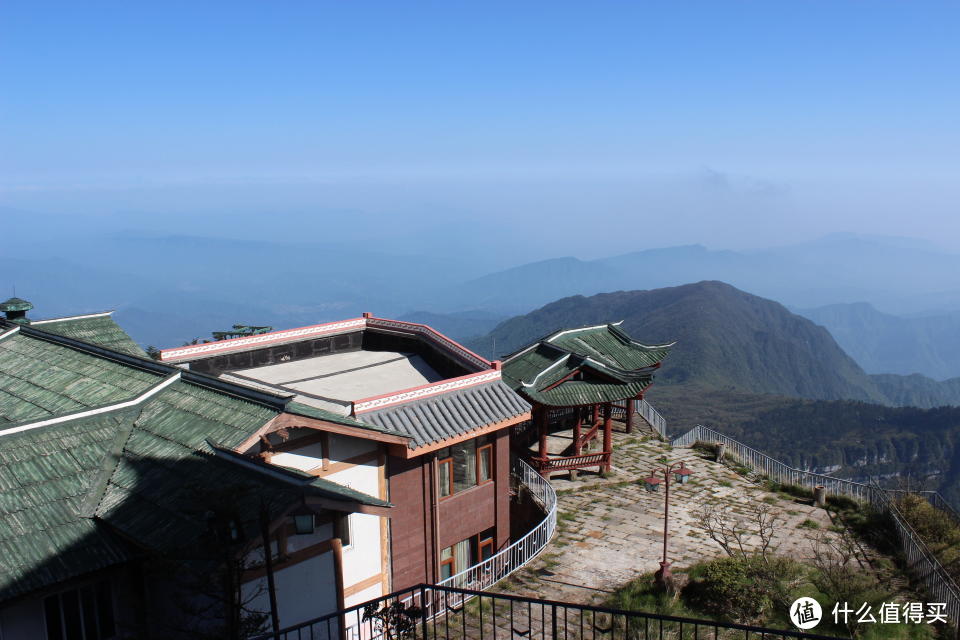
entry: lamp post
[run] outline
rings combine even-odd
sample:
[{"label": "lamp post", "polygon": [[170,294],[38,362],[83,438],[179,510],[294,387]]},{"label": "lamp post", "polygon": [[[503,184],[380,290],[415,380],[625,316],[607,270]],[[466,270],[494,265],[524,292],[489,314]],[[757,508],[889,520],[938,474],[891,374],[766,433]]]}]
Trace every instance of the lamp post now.
[{"label": "lamp post", "polygon": [[645,479],[645,487],[647,491],[654,492],[658,491],[661,481],[659,476],[663,476],[665,489],[664,510],[663,554],[659,569],[655,575],[655,581],[662,588],[669,591],[672,587],[672,576],[669,569],[670,565],[668,558],[668,527],[670,488],[671,475],[673,475],[676,482],[684,485],[689,479],[692,473],[685,465],[683,460],[671,463],[665,458],[658,460],[663,466],[652,471],[649,477]]}]

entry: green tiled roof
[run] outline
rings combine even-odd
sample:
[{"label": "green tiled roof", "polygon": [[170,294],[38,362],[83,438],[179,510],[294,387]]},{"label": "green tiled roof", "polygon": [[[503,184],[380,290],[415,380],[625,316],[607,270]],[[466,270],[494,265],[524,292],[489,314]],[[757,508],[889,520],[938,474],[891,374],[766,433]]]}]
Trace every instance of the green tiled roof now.
[{"label": "green tiled roof", "polygon": [[0,340],[0,424],[41,419],[132,399],[160,380],[158,373],[62,346],[21,332]]},{"label": "green tiled roof", "polygon": [[576,406],[620,400],[636,396],[653,382],[652,372],[669,352],[671,345],[648,346],[635,341],[615,324],[578,329],[557,331],[538,342],[507,357],[503,364],[503,380],[516,391],[536,403],[552,406]]},{"label": "green tiled roof", "polygon": [[[222,456],[209,443],[228,449],[236,447],[283,410],[283,401],[163,364],[76,342],[74,337],[57,337],[44,332],[24,327],[0,340],[0,559],[0,601],[92,571],[124,562],[142,552],[180,552],[198,543],[209,531],[208,517],[211,510],[229,509],[241,532],[251,539],[258,535],[257,524],[262,504],[274,519],[311,494],[348,503],[390,506],[385,502],[328,481],[251,462],[238,455]],[[12,325],[0,322],[0,333]]]},{"label": "green tiled roof", "polygon": [[526,388],[521,391],[531,400],[542,405],[555,406],[577,406],[612,402],[636,396],[650,385],[653,379],[652,374],[647,374],[643,379],[626,384],[612,384],[607,382],[587,381],[573,381],[567,382],[545,391],[538,391],[532,388]]},{"label": "green tiled roof", "polygon": [[113,319],[110,313],[99,314],[38,321],[33,322],[31,326],[37,329],[72,338],[132,355],[146,357],[146,353],[141,348]]},{"label": "green tiled roof", "polygon": [[80,512],[84,498],[115,436],[119,424],[116,416],[105,415],[0,437],[0,555],[4,560],[0,565],[0,601],[85,573],[125,561],[131,557],[129,549],[94,520],[81,517]]},{"label": "green tiled roof", "polygon": [[612,367],[629,371],[654,366],[664,359],[669,352],[671,345],[648,346],[634,341],[616,325],[610,324],[604,326],[558,332],[544,341],[564,350],[581,356],[594,358]]},{"label": "green tiled roof", "polygon": [[330,411],[293,401],[291,401],[285,407],[284,411],[292,414],[319,419],[337,424],[359,428],[386,434],[409,438],[409,434],[404,432],[393,430],[377,425],[371,424],[346,416],[340,415]]}]

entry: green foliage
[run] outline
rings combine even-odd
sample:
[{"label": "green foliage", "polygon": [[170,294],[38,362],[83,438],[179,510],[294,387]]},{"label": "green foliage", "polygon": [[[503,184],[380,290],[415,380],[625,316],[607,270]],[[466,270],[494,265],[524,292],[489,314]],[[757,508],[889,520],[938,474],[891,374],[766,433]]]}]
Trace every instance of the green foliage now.
[{"label": "green foliage", "polygon": [[698,565],[691,569],[690,582],[683,590],[683,598],[692,606],[719,618],[742,623],[761,621],[775,615],[775,610],[783,610],[788,606],[797,583],[804,576],[804,568],[796,561],[784,558],[764,558],[758,555],[742,557],[727,557],[714,560]]},{"label": "green foliage", "polygon": [[820,527],[819,523],[811,519],[807,518],[798,524],[798,528],[811,529],[819,529]]},{"label": "green foliage", "polygon": [[670,595],[655,585],[653,572],[642,575],[616,590],[609,601],[609,606],[618,609],[633,611],[640,611],[662,615],[685,616],[691,616],[692,612],[684,605],[683,601]]},{"label": "green foliage", "polygon": [[927,545],[930,550],[947,570],[956,580],[960,580],[960,528],[950,515],[934,507],[922,497],[912,494],[905,494],[897,500],[897,507],[905,519]]},{"label": "green foliage", "polygon": [[368,604],[363,611],[363,622],[372,622],[376,635],[381,635],[387,640],[405,640],[416,636],[416,627],[423,612],[419,607],[404,605],[401,601],[397,600],[391,603],[385,603],[379,607],[377,603]]}]

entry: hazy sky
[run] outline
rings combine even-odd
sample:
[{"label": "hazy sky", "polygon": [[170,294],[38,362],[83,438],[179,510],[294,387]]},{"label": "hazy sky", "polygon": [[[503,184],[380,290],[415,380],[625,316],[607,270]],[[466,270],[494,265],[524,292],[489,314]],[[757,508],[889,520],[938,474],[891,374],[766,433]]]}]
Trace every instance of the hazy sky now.
[{"label": "hazy sky", "polygon": [[[209,216],[312,216],[341,230],[338,240],[389,243],[398,228],[413,243],[411,228],[443,229],[504,246],[532,244],[531,257],[566,254],[590,257],[617,251],[692,242],[736,248],[782,243],[845,230],[923,237],[960,251],[960,3],[907,1],[600,2],[432,2],[63,2],[4,0],[0,10],[0,205],[18,210],[115,218],[124,224],[245,234],[204,225]],[[288,232],[281,225],[257,235]]]}]

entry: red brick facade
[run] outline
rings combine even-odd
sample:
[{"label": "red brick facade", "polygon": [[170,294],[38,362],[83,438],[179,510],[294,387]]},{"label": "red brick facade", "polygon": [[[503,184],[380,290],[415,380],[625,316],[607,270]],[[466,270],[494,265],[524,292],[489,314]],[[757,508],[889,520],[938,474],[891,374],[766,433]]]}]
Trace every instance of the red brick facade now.
[{"label": "red brick facade", "polygon": [[[496,432],[494,444],[494,481],[465,490],[438,500],[433,467],[435,457],[432,453],[408,460],[392,457],[388,458],[387,472],[390,500],[394,506],[391,510],[390,537],[393,590],[400,590],[422,582],[436,582],[438,574],[437,559],[439,551],[493,527],[498,550],[509,543],[510,527],[510,472],[509,427]],[[436,502],[436,519],[432,508]]]}]

